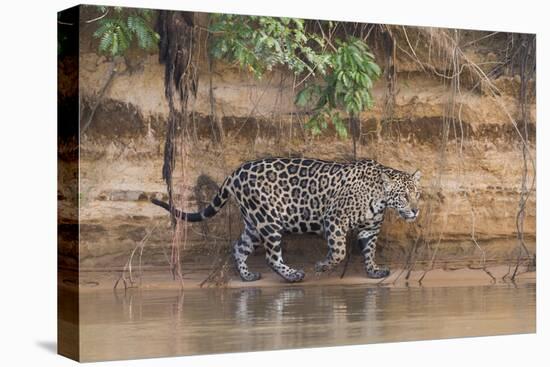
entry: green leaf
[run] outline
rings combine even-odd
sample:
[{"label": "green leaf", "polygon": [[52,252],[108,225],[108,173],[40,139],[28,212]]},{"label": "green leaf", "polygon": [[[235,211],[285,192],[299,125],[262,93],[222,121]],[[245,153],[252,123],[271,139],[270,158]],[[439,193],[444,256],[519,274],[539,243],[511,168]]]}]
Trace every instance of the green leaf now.
[{"label": "green leaf", "polygon": [[347,75],[343,71],[342,76],[342,80],[343,84],[345,87],[349,87],[350,85],[350,81]]},{"label": "green leaf", "polygon": [[305,107],[309,102],[311,98],[311,89],[307,88],[302,89],[302,90],[296,95],[295,104],[301,107]]},{"label": "green leaf", "polygon": [[347,129],[339,113],[337,112],[336,112],[331,115],[331,119],[332,121],[338,136],[342,138],[347,138],[347,133],[348,135]]},{"label": "green leaf", "polygon": [[374,62],[370,62],[369,65],[373,75],[376,75],[374,76],[379,77],[381,74],[381,70],[379,66],[375,63]]},{"label": "green leaf", "polygon": [[105,32],[102,36],[99,45],[99,49],[104,52],[108,50],[112,43],[112,34],[109,32]]}]

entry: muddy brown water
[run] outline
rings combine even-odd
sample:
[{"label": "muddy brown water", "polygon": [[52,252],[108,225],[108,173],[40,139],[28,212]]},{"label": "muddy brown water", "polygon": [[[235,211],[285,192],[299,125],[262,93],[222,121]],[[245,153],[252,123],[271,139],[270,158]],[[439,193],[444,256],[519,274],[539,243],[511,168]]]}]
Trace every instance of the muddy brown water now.
[{"label": "muddy brown water", "polygon": [[535,332],[535,282],[486,286],[390,288],[360,285],[354,286],[302,286],[259,288],[176,290],[142,290],[85,292],[80,295],[81,357],[83,361],[268,350],[291,348],[314,347],[474,336],[480,336]]}]

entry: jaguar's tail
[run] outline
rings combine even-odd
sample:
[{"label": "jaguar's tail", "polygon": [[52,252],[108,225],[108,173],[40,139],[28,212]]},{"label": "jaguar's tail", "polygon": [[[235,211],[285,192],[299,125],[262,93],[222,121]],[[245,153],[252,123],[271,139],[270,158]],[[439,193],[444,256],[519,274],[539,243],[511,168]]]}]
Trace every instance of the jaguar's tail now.
[{"label": "jaguar's tail", "polygon": [[177,219],[184,220],[188,222],[199,222],[205,219],[212,217],[225,205],[229,198],[228,179],[226,179],[208,206],[199,212],[189,213],[184,212],[179,209],[172,207],[167,203],[153,198],[151,201],[154,204],[164,208],[168,211],[172,212]]}]

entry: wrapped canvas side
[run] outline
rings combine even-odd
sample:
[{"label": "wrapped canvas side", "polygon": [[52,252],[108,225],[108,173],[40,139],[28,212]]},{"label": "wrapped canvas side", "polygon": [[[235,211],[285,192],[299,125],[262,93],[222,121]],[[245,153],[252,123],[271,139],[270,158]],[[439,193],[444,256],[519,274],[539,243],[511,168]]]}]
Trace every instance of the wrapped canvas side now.
[{"label": "wrapped canvas side", "polygon": [[58,282],[58,353],[72,359],[79,360],[80,353],[79,342],[79,231],[79,59],[79,18],[80,6],[58,12],[58,150]]}]

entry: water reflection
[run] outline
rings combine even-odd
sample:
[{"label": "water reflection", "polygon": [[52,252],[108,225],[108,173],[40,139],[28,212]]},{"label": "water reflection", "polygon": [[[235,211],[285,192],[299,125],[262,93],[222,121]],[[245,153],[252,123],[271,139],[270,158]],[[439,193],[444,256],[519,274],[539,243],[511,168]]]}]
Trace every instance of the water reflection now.
[{"label": "water reflection", "polygon": [[516,287],[504,285],[496,286],[421,288],[391,288],[360,286],[294,286],[282,288],[205,289],[188,291],[158,290],[142,291],[138,290],[86,293],[81,294],[80,321],[81,325],[82,356],[87,360],[242,351],[365,343],[528,332],[535,332],[535,283],[524,283]]}]

